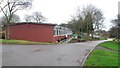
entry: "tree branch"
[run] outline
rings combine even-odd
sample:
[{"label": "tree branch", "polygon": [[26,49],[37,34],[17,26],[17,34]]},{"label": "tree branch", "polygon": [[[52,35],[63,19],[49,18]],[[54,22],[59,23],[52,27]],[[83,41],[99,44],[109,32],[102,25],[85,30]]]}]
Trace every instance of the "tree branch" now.
[{"label": "tree branch", "polygon": [[0,3],[0,5],[3,1],[4,0],[1,0]]},{"label": "tree branch", "polygon": [[7,15],[1,6],[0,5],[1,10],[5,16],[8,21],[8,16]]}]

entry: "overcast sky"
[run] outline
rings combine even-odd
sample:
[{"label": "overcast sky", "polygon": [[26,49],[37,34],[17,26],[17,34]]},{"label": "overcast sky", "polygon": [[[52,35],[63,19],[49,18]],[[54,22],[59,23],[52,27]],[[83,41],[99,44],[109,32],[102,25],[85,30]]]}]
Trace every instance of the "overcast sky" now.
[{"label": "overcast sky", "polygon": [[24,14],[31,14],[33,12],[38,11],[42,13],[42,15],[46,17],[47,19],[48,20],[44,22],[49,23],[55,23],[59,24],[61,23],[65,23],[70,20],[72,14],[73,16],[76,12],[78,6],[82,9],[83,7],[88,5],[91,4],[95,6],[99,9],[101,9],[104,14],[105,20],[104,22],[106,27],[105,30],[108,30],[109,29],[111,25],[110,21],[115,18],[118,13],[118,3],[120,0],[33,0],[33,4],[31,9],[29,10],[27,10],[17,11],[16,15],[17,13],[21,18],[22,21],[25,21],[23,20]]}]

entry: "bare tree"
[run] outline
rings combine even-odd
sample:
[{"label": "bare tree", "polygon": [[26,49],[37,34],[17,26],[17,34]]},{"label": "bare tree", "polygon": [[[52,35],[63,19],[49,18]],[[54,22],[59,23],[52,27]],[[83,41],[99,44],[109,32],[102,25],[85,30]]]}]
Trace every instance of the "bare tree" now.
[{"label": "bare tree", "polygon": [[92,5],[88,5],[87,7],[83,8],[82,13],[85,19],[84,18],[84,23],[86,23],[87,27],[86,25],[87,31],[87,35],[90,36],[90,33],[92,38],[93,38],[93,34],[94,30],[98,30],[103,27],[104,16],[103,15],[101,10],[96,8],[96,7]]},{"label": "bare tree", "polygon": [[43,23],[41,22],[45,21],[45,17],[40,13],[42,12],[34,12],[32,15],[33,18],[35,22],[39,23]]},{"label": "bare tree", "polygon": [[104,21],[104,17],[102,11],[101,10],[96,8],[96,7],[92,5],[88,5],[87,7],[83,8],[83,11],[82,12],[84,16],[87,16],[88,12],[90,14],[92,18],[93,28],[99,30],[99,28],[103,26],[103,23],[102,22]]},{"label": "bare tree", "polygon": [[13,14],[11,19],[11,23],[16,23],[20,22],[20,18],[17,14]]},{"label": "bare tree", "polygon": [[[20,17],[18,15],[14,14],[13,14],[11,19],[10,24],[16,23],[20,21]],[[1,16],[3,17],[0,17],[0,21],[2,25],[7,26],[7,20],[5,16]]]},{"label": "bare tree", "polygon": [[25,18],[26,22],[30,22],[41,23],[47,19],[40,13],[42,12],[34,12],[30,15],[25,15]]},{"label": "bare tree", "polygon": [[[31,3],[32,1],[16,0],[7,0],[4,5],[3,2],[1,2],[0,7],[1,10],[5,16],[7,21],[7,35],[8,35],[6,39],[10,39],[10,29],[9,31],[10,26],[10,22],[12,18],[12,15],[19,10],[22,10],[31,6]],[[3,5],[2,6],[2,4],[3,4]]]},{"label": "bare tree", "polygon": [[81,10],[80,11],[80,7],[79,9],[78,7],[77,14],[73,16],[74,18],[69,21],[68,24],[72,26],[69,27],[72,29],[78,34],[81,32],[79,31],[87,33],[88,38],[89,37],[91,33],[93,39],[93,34],[94,30],[99,29],[100,29],[100,26],[101,28],[103,24],[102,23],[104,20],[103,14],[102,14],[101,10],[96,8],[96,7],[92,5],[88,5],[88,6],[84,8]]},{"label": "bare tree", "polygon": [[3,0],[1,0],[0,2],[0,6],[2,4]]},{"label": "bare tree", "polygon": [[27,15],[27,13],[24,17],[25,21],[28,22],[32,22],[33,17],[31,15]]},{"label": "bare tree", "polygon": [[91,34],[93,30],[93,24],[92,19],[92,15],[88,12],[86,16],[85,15],[84,23],[86,26],[87,37],[89,37],[90,33]]}]

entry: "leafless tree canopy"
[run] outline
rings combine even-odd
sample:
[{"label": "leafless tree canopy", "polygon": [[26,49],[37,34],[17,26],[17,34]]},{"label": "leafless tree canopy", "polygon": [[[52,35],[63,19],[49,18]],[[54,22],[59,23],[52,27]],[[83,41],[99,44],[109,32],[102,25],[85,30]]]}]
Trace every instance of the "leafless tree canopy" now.
[{"label": "leafless tree canopy", "polygon": [[45,19],[44,15],[43,17],[41,13],[42,12],[34,12],[32,15],[34,20],[39,23],[39,22],[43,22]]},{"label": "leafless tree canopy", "polygon": [[14,14],[16,11],[21,10],[22,10],[31,6],[31,1],[21,0],[7,0],[3,1],[5,2],[1,1],[0,8],[1,10],[0,11],[2,11],[8,21],[11,17],[13,13]]},{"label": "leafless tree canopy", "polygon": [[31,22],[32,20],[32,16],[26,14],[24,18],[26,22]]},{"label": "leafless tree canopy", "polygon": [[102,11],[101,10],[96,8],[96,7],[92,5],[88,5],[87,7],[83,8],[82,12],[84,17],[85,16],[89,13],[90,14],[91,14],[93,20],[92,20],[94,25],[93,28],[98,30],[103,27],[102,21],[103,22],[104,21],[104,17]]},{"label": "leafless tree canopy", "polygon": [[[20,21],[20,17],[18,15],[14,14],[13,14],[10,22],[12,23],[10,24],[15,23],[16,23]],[[2,16],[0,19],[0,20],[2,24],[3,25],[7,25],[7,21],[5,16]]]},{"label": "leafless tree canopy", "polygon": [[30,15],[25,15],[25,18],[26,22],[32,22],[41,23],[47,19],[40,13],[42,12],[34,12]]}]

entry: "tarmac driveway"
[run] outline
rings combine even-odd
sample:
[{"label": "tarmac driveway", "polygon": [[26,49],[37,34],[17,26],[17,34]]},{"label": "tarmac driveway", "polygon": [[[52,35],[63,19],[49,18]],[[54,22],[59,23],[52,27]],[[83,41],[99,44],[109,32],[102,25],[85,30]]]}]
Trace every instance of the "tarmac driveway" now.
[{"label": "tarmac driveway", "polygon": [[89,52],[91,50],[98,44],[102,42],[107,41],[105,40],[101,41],[92,41],[77,43],[62,44],[50,45],[3,45],[2,48],[3,46],[2,55],[2,65],[5,66],[81,66],[82,63],[86,56]]}]

